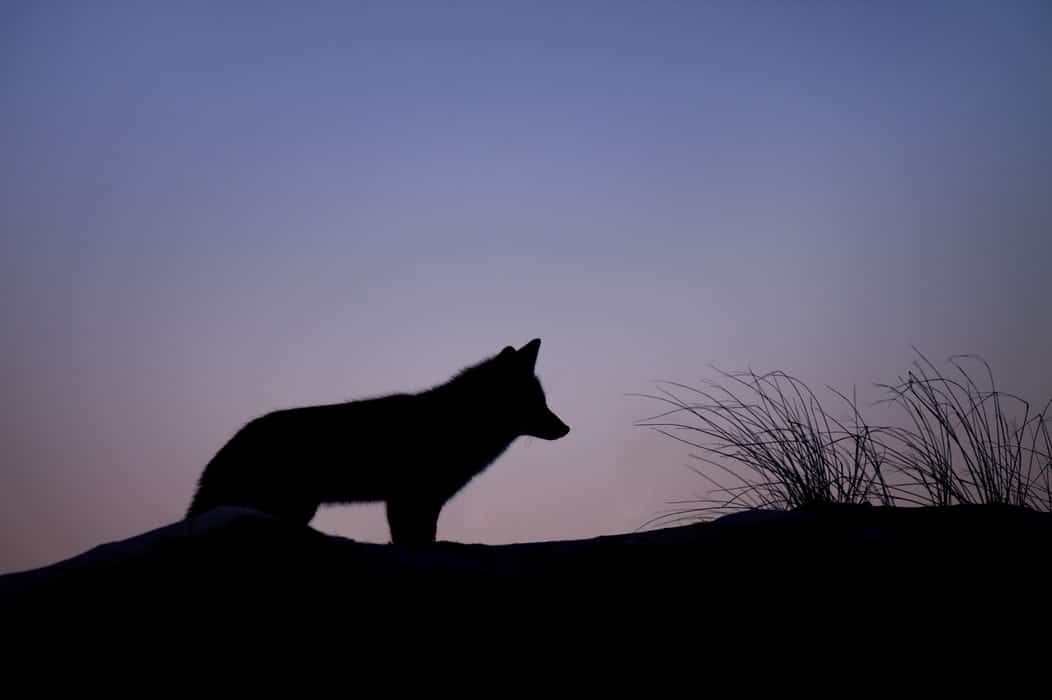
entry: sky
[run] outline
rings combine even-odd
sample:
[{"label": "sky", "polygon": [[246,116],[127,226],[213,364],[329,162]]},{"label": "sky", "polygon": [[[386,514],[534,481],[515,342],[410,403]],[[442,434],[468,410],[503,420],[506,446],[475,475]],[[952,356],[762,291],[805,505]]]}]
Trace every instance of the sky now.
[{"label": "sky", "polygon": [[[439,525],[440,539],[494,543],[577,538],[631,531],[674,501],[705,493],[684,446],[633,424],[655,413],[655,405],[630,394],[653,391],[656,379],[698,384],[719,369],[782,369],[812,384],[868,390],[908,370],[915,346],[933,359],[976,352],[991,362],[1002,387],[1043,403],[1052,393],[1052,276],[1052,5],[1046,2],[310,2],[6,2],[0,5],[0,321],[0,573],[41,566],[181,519],[203,465],[243,423],[272,409],[425,389],[510,344],[543,338],[537,369],[552,408],[573,430],[557,443],[524,438],[445,506]],[[388,538],[382,505],[324,507],[312,524],[325,532],[379,543]]]}]

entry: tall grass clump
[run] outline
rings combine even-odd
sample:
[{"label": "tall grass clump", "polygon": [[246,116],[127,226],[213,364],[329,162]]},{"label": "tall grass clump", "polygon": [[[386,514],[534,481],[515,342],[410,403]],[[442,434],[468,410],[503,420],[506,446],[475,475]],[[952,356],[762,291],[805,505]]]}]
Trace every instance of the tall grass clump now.
[{"label": "tall grass clump", "polygon": [[897,500],[919,505],[996,504],[1021,506],[1046,511],[1052,510],[1052,444],[1047,417],[1052,400],[1035,414],[1026,400],[997,388],[989,363],[973,355],[962,355],[949,358],[950,371],[944,373],[918,351],[919,358],[905,377],[899,377],[895,384],[881,385],[890,394],[886,400],[902,409],[907,425],[887,429],[884,441],[890,463],[903,478],[895,490]]},{"label": "tall grass clump", "polygon": [[836,400],[847,407],[847,418],[836,419],[803,382],[782,371],[763,373],[718,371],[722,379],[698,388],[673,382],[658,383],[658,394],[635,394],[664,403],[668,410],[637,423],[693,447],[692,458],[715,468],[720,480],[697,468],[693,470],[713,487],[711,497],[674,502],[678,509],[654,520],[702,518],[750,508],[785,509],[835,503],[892,503],[891,492],[885,478],[885,456],[878,432],[864,422],[854,399],[833,390]]},{"label": "tall grass clump", "polygon": [[698,388],[674,382],[659,382],[657,394],[632,394],[664,404],[666,410],[636,423],[692,447],[691,457],[703,465],[692,469],[712,488],[705,497],[671,502],[675,509],[646,523],[701,519],[746,509],[761,508],[783,510],[826,504],[872,504],[888,506],[939,506],[959,504],[1002,504],[1052,512],[1052,432],[1047,421],[1052,399],[1035,413],[1026,399],[997,389],[990,366],[979,357],[962,355],[950,358],[951,373],[943,373],[920,352],[911,370],[892,384],[876,384],[887,393],[880,403],[897,406],[903,419],[899,425],[875,426],[864,418],[854,397],[830,388],[841,417],[837,418],[806,384],[784,372],[718,372],[719,378]]}]

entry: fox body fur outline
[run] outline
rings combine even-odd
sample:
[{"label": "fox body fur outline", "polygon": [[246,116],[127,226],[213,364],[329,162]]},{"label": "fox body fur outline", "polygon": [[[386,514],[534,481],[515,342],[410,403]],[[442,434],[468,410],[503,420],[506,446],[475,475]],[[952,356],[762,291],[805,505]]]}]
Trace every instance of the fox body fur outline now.
[{"label": "fox body fur outline", "polygon": [[254,508],[280,518],[309,523],[321,504],[384,501],[392,542],[418,544],[434,542],[438,518],[443,505],[489,465],[520,435],[555,440],[567,435],[569,427],[548,408],[544,392],[534,370],[541,341],[536,338],[517,350],[508,345],[498,354],[465,369],[446,382],[419,393],[405,393],[334,404],[278,410],[256,418],[240,429],[216,454],[201,473],[187,518],[224,505]]}]

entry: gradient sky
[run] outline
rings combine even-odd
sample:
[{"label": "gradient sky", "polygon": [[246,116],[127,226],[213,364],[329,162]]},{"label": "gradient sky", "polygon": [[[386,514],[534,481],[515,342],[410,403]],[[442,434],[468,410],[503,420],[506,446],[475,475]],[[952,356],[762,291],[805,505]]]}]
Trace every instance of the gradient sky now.
[{"label": "gradient sky", "polygon": [[[42,565],[182,518],[201,467],[243,422],[271,409],[425,388],[507,345],[543,337],[538,369],[553,408],[574,430],[559,443],[524,439],[445,507],[440,538],[491,543],[584,537],[632,530],[672,501],[705,491],[682,446],[631,424],[656,408],[626,393],[650,391],[656,378],[698,383],[720,368],[785,369],[814,384],[865,388],[908,369],[914,344],[935,359],[971,351],[991,360],[1003,387],[1042,401],[1052,395],[1052,280],[1052,4],[1045,2],[387,2],[316,3],[4,2],[0,8],[0,386],[6,401],[0,417],[0,573]],[[324,508],[313,524],[324,531],[371,541],[387,540],[382,506]]]}]

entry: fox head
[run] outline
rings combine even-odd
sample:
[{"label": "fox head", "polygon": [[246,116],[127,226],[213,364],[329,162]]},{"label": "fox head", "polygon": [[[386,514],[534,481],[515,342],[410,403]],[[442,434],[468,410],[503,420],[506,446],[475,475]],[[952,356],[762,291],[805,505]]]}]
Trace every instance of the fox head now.
[{"label": "fox head", "polygon": [[548,408],[544,391],[535,373],[535,368],[541,340],[536,338],[517,350],[511,346],[505,347],[493,360],[493,364],[500,374],[500,389],[503,395],[494,410],[506,411],[505,420],[511,421],[518,434],[549,440],[556,440],[568,434],[570,428]]}]

